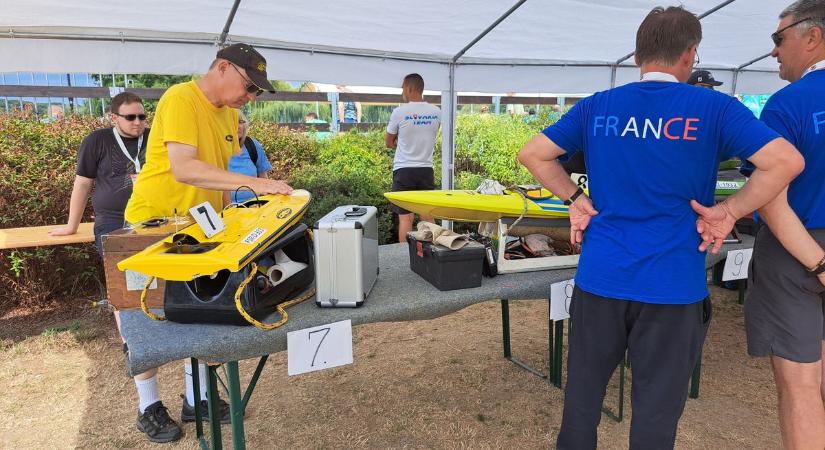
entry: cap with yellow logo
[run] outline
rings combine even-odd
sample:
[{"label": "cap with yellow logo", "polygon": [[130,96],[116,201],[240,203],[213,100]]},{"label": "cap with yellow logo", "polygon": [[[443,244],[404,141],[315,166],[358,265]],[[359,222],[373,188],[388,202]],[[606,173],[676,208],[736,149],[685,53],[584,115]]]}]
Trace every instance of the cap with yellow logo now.
[{"label": "cap with yellow logo", "polygon": [[274,93],[275,89],[267,79],[266,66],[266,61],[264,57],[250,45],[242,43],[238,43],[226,47],[218,51],[216,57],[226,60],[245,70],[251,81],[260,89]]}]

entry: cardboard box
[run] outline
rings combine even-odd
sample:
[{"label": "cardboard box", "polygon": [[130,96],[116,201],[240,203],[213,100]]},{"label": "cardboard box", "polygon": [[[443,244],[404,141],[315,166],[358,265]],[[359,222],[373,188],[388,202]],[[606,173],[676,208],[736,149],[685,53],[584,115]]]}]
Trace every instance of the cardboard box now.
[{"label": "cardboard box", "polygon": [[[103,237],[103,259],[108,301],[115,309],[140,309],[140,297],[148,276],[132,271],[121,272],[117,267],[117,263],[143,250],[147,247],[186,227],[190,222],[176,224],[170,223],[155,227],[138,226],[133,229],[126,228],[117,230]],[[147,303],[150,308],[163,308],[165,284],[164,280],[155,280],[148,291],[147,298]]]}]

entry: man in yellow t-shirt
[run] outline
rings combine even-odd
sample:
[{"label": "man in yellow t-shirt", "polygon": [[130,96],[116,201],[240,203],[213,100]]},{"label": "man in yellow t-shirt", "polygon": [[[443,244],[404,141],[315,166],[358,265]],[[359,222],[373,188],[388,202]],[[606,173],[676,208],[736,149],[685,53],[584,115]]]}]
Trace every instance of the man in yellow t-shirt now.
[{"label": "man in yellow t-shirt", "polygon": [[[217,211],[223,207],[222,191],[232,191],[241,186],[249,186],[258,194],[289,194],[292,190],[285,182],[231,173],[226,170],[230,157],[241,149],[237,136],[238,122],[238,109],[265,91],[275,92],[266,77],[266,60],[248,44],[235,44],[220,50],[205,76],[199,80],[178,84],[168,89],[160,99],[148,140],[145,164],[137,178],[125,211],[125,220],[130,223],[139,223],[151,218],[187,214],[190,208],[208,200]],[[180,439],[182,429],[169,415],[158,394],[157,368],[135,376],[139,400],[137,426],[152,442],[168,442]],[[207,417],[205,393],[205,367],[199,367],[201,386],[201,399],[194,399],[192,382],[192,366],[185,364],[186,391],[181,414],[181,421],[194,421],[196,406],[202,409],[203,417]],[[222,424],[229,422],[229,407],[223,400],[219,400]]]},{"label": "man in yellow t-shirt", "polygon": [[125,220],[130,223],[138,223],[153,217],[186,215],[189,208],[208,200],[218,212],[223,206],[222,191],[230,191],[242,186],[249,186],[258,194],[291,193],[291,188],[283,181],[252,177],[226,171],[227,165],[233,153],[237,153],[240,147],[237,136],[238,120],[237,110],[265,90],[275,92],[266,76],[266,60],[248,44],[235,44],[219,51],[206,76],[198,80],[179,84],[169,88],[159,101],[148,142],[146,163],[137,178],[133,192],[125,211]]}]

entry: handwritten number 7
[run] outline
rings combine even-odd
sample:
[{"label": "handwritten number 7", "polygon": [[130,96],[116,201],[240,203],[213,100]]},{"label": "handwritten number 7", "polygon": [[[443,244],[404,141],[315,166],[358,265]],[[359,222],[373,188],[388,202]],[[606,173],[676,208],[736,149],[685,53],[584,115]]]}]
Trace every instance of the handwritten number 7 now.
[{"label": "handwritten number 7", "polygon": [[213,230],[217,229],[212,221],[210,216],[205,206],[199,206],[196,211],[200,213],[206,217],[212,230]]},{"label": "handwritten number 7", "polygon": [[311,367],[313,367],[320,347],[331,328],[323,328],[316,330],[308,332],[308,340],[311,340],[313,332],[314,333],[324,332],[315,350],[311,363]]}]

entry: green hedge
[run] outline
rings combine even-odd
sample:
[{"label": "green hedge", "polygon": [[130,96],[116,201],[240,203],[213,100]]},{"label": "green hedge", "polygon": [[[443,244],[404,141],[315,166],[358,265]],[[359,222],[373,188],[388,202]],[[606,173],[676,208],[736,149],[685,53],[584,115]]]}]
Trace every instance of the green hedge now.
[{"label": "green hedge", "polygon": [[[253,120],[249,133],[261,142],[273,166],[272,177],[287,180],[294,187],[310,190],[314,199],[303,221],[310,225],[335,207],[346,204],[373,205],[379,208],[379,235],[381,243],[395,242],[397,229],[383,194],[391,188],[393,152],[384,146],[384,128],[363,132],[354,131],[318,141],[314,135],[292,131],[274,124]],[[77,149],[83,138],[93,130],[107,125],[96,118],[72,117],[48,124],[0,113],[0,228],[64,223],[68,213],[68,204],[73,183]],[[96,279],[102,280],[99,261],[92,245],[86,244],[0,252],[0,310],[16,305],[36,306],[61,299],[98,294]],[[456,187],[475,188],[483,178],[494,178],[505,184],[532,182],[532,177],[516,162],[516,154],[524,143],[550,121],[546,116],[530,123],[509,116],[458,115],[456,142]],[[440,186],[440,135],[435,148],[435,178]],[[92,221],[90,205],[86,210],[84,221]]]},{"label": "green hedge", "polygon": [[[73,117],[47,124],[23,118],[0,114],[0,227],[4,228],[64,223],[68,213],[68,203],[73,183],[77,149],[84,136],[103,125],[96,119],[87,117]],[[100,275],[96,253],[91,245],[76,245],[0,251],[0,308],[15,305],[36,306],[62,298],[72,298],[84,293],[97,291],[95,279]],[[85,221],[91,220],[91,207],[84,216]]]}]

